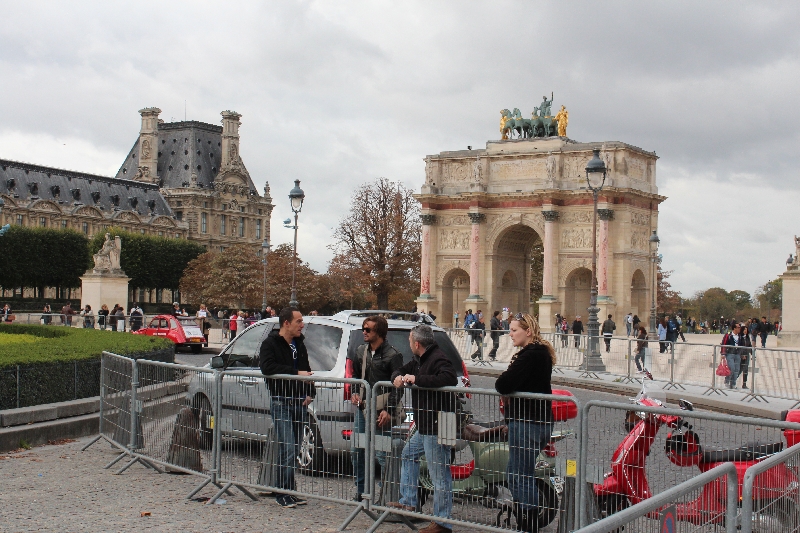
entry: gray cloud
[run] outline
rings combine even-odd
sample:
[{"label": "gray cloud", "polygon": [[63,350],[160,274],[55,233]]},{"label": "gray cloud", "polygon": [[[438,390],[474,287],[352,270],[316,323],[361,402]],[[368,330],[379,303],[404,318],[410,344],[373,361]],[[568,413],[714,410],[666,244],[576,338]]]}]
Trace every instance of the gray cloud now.
[{"label": "gray cloud", "polygon": [[[165,121],[183,119],[185,100],[188,118],[216,123],[223,108],[243,113],[242,154],[257,185],[269,180],[277,204],[272,240],[291,239],[279,222],[289,213],[285,196],[295,179],[301,179],[308,196],[301,224],[301,254],[320,270],[325,268],[329,230],[347,210],[350,191],[363,182],[383,175],[416,188],[423,182],[423,155],[481,144],[497,136],[498,109],[517,107],[527,114],[551,91],[570,111],[570,136],[581,141],[621,140],[659,153],[659,185],[670,198],[662,207],[660,229],[667,268],[675,268],[675,286],[688,294],[711,283],[750,290],[778,272],[792,245],[794,200],[799,191],[797,176],[800,74],[800,6],[790,3],[675,2],[658,4],[634,2],[295,2],[229,4],[194,2],[117,4],[86,2],[66,5],[30,2],[4,5],[4,23],[0,31],[0,76],[2,80],[0,156],[113,174],[137,136],[139,108],[152,105],[162,108]],[[716,245],[732,227],[753,252],[745,261],[734,260],[729,247]]]}]

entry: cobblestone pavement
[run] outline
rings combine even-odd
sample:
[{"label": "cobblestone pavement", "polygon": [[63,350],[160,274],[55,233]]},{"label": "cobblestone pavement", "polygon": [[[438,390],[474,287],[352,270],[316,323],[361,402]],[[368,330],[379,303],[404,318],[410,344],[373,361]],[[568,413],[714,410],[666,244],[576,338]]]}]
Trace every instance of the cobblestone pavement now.
[{"label": "cobblestone pavement", "polygon": [[[265,497],[254,503],[237,491],[222,505],[209,505],[184,499],[201,480],[198,476],[158,474],[137,464],[118,476],[102,468],[118,454],[105,442],[97,442],[84,453],[79,450],[90,438],[58,445],[50,445],[0,455],[0,531],[12,533],[38,531],[66,533],[79,532],[226,532],[244,533],[267,532],[334,532],[351,511],[353,507],[324,501],[310,500],[308,505],[290,509],[279,508],[272,497]],[[370,519],[361,513],[349,527],[348,531],[363,532],[371,525]],[[385,524],[378,530],[382,533],[410,531],[404,527],[394,524]],[[207,487],[197,497],[211,497],[215,491]],[[455,527],[454,532],[465,533],[474,529]]]}]

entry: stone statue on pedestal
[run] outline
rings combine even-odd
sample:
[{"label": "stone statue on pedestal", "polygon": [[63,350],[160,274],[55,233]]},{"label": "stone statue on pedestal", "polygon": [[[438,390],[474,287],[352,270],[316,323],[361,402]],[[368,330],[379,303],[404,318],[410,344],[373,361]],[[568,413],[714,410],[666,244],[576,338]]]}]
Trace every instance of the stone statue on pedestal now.
[{"label": "stone statue on pedestal", "polygon": [[106,233],[104,243],[100,250],[93,257],[95,263],[92,272],[96,274],[107,273],[113,273],[117,274],[121,273],[120,259],[121,257],[121,240],[118,235],[112,240],[109,233]]}]

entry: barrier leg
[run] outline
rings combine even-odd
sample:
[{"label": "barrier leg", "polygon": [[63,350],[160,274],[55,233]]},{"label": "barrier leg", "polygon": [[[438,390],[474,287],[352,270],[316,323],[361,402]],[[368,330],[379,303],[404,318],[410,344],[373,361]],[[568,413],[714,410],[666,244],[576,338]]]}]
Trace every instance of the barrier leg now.
[{"label": "barrier leg", "polygon": [[220,489],[215,495],[206,502],[206,504],[212,504],[216,502],[222,495],[226,493],[230,494],[229,490],[233,484],[229,482],[220,488]]},{"label": "barrier leg", "polygon": [[670,348],[670,358],[669,362],[670,366],[670,377],[669,382],[662,388],[665,390],[676,389],[687,390],[680,384],[675,382],[674,377],[674,371],[676,363],[674,351],[675,343],[671,343]]},{"label": "barrier leg", "polygon": [[[741,400],[751,402],[749,401],[755,400],[759,402],[769,403],[765,396],[762,395],[757,392],[757,375],[758,371],[757,364],[756,349],[754,348],[750,359],[752,363],[749,373],[751,377],[751,387],[750,392]],[[800,402],[798,402],[791,408],[794,409]]]},{"label": "barrier leg", "polygon": [[186,499],[190,499],[192,498],[203,489],[207,485],[212,481],[210,477],[206,479],[203,482],[191,492],[187,495]]},{"label": "barrier leg", "polygon": [[104,469],[108,469],[110,468],[122,459],[126,457],[130,457],[129,456],[126,449],[125,451],[121,452],[117,457],[105,466],[104,465]]},{"label": "barrier leg", "polygon": [[702,393],[702,395],[719,394],[717,395],[727,396],[727,393],[723,390],[719,389],[716,385],[716,377],[717,360],[717,348],[715,345],[713,353],[713,358],[711,366],[711,382],[710,386],[707,390]]},{"label": "barrier leg", "polygon": [[95,443],[104,437],[103,436],[102,434],[101,434],[92,439],[89,443],[82,447],[80,451],[85,451]]}]

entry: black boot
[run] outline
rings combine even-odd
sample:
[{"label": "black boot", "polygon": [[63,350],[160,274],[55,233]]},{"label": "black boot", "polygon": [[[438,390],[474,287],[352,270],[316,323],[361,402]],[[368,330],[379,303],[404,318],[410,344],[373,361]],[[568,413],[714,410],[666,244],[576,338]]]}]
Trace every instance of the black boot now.
[{"label": "black boot", "polygon": [[514,510],[514,514],[516,519],[517,531],[528,533],[538,533],[539,529],[538,524],[538,508],[533,508],[529,510],[521,510],[515,503]]}]

